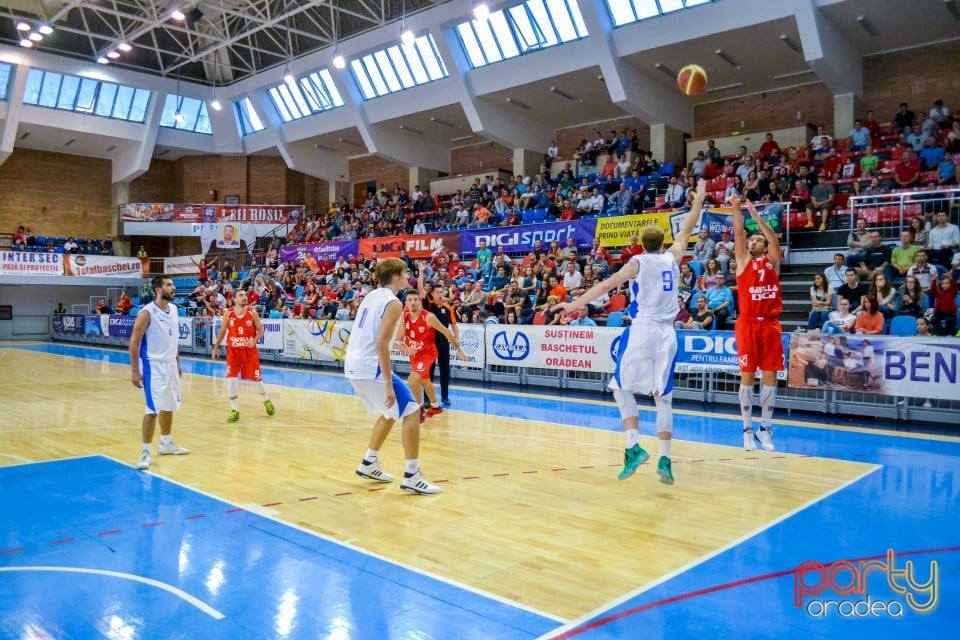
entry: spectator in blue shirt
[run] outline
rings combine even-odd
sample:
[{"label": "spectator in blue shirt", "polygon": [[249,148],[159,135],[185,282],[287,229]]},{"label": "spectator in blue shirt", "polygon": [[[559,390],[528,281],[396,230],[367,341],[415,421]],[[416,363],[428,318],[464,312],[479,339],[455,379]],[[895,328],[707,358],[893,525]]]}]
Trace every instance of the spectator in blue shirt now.
[{"label": "spectator in blue shirt", "polygon": [[726,275],[719,272],[716,276],[716,284],[705,292],[708,307],[714,314],[716,321],[716,329],[721,330],[726,328],[726,322],[734,308],[735,303],[732,292],[726,285]]},{"label": "spectator in blue shirt", "polygon": [[856,152],[865,150],[870,144],[870,130],[862,125],[862,121],[858,119],[859,120],[855,120],[854,127],[849,133],[849,137],[852,142],[852,146],[848,150]]},{"label": "spectator in blue shirt", "polygon": [[937,146],[935,137],[931,136],[926,139],[924,147],[920,150],[919,155],[920,161],[923,169],[928,170],[936,169],[939,164],[945,157],[945,151],[943,147]]}]

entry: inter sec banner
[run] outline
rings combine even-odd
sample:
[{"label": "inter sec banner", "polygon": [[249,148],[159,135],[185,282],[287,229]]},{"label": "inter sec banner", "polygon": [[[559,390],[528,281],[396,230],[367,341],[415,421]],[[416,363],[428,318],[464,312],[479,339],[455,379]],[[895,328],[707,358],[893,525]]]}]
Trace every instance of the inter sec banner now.
[{"label": "inter sec banner", "polygon": [[0,275],[10,275],[33,276],[39,275],[48,276],[58,276],[63,274],[63,254],[17,251],[0,251]]},{"label": "inter sec banner", "polygon": [[931,398],[956,400],[960,395],[960,389],[957,385],[960,366],[960,344],[947,338],[934,338],[849,335],[793,334],[791,340],[788,386],[797,388],[863,392],[897,396]]},{"label": "inter sec banner", "polygon": [[139,258],[112,256],[63,254],[63,259],[65,274],[71,276],[115,277],[126,278],[143,278],[143,265]]},{"label": "inter sec banner", "polygon": [[577,249],[589,249],[597,230],[598,220],[592,217],[591,219],[518,226],[492,227],[464,231],[461,238],[459,250],[461,254],[472,256],[479,251],[481,241],[486,243],[487,247],[496,252],[496,247],[503,246],[506,252],[511,253],[528,252],[534,249],[535,242],[540,239],[545,249],[556,239],[562,248],[567,246],[567,238],[574,238]]},{"label": "inter sec banner", "polygon": [[356,256],[359,252],[360,241],[355,240],[341,241],[320,242],[295,245],[283,245],[279,251],[280,262],[301,261],[312,255],[318,262],[335,261],[339,258],[346,258],[352,255]]}]

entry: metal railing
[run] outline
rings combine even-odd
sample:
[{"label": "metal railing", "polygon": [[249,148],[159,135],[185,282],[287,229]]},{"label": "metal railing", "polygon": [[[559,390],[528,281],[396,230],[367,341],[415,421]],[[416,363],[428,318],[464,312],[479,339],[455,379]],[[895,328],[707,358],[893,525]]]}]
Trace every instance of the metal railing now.
[{"label": "metal railing", "polygon": [[920,218],[926,227],[935,213],[943,212],[947,213],[949,222],[956,223],[960,213],[960,188],[954,186],[929,190],[908,191],[876,195],[851,196],[848,201],[850,229],[854,229],[857,218],[864,218],[870,227],[879,231],[884,239],[897,239],[901,230],[909,229],[911,218]]}]

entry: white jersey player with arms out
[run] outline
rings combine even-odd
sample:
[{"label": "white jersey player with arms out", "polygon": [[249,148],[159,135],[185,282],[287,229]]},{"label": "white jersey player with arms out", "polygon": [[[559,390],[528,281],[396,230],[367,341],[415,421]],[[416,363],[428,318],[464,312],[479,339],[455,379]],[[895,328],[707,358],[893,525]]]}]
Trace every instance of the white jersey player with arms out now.
[{"label": "white jersey player with arms out", "polygon": [[659,454],[657,473],[664,484],[674,484],[670,455],[673,425],[672,404],[672,390],[677,341],[674,323],[677,312],[678,285],[680,281],[679,264],[700,214],[705,197],[706,182],[700,179],[692,208],[685,217],[671,247],[664,251],[664,232],[658,227],[648,227],[640,234],[644,253],[631,257],[616,274],[592,287],[571,302],[558,305],[553,310],[567,311],[579,308],[609,291],[628,283],[631,302],[627,310],[631,323],[621,335],[615,373],[609,384],[619,408],[626,435],[624,466],[618,477],[623,480],[631,476],[650,455],[638,443],[639,410],[634,394],[653,396],[656,405]]},{"label": "white jersey player with arms out", "polygon": [[441,493],[441,488],[424,479],[419,467],[420,407],[406,383],[391,371],[390,346],[400,326],[402,315],[402,304],[397,296],[407,282],[407,265],[397,258],[387,258],[376,265],[376,276],[379,287],[368,294],[359,307],[347,347],[344,366],[345,374],[371,414],[379,414],[371,435],[367,452],[356,470],[356,475],[380,482],[392,482],[393,476],[382,469],[379,458],[379,452],[396,419],[402,420],[402,440],[406,463],[401,489],[419,494]]}]

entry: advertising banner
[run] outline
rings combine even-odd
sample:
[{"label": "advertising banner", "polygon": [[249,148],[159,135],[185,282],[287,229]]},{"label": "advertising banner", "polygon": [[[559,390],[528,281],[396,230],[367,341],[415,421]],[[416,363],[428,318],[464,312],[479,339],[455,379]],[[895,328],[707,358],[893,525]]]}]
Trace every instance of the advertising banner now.
[{"label": "advertising banner", "polygon": [[[282,350],[284,347],[284,329],[283,324],[285,321],[281,319],[275,319],[261,318],[261,322],[264,328],[264,335],[257,344],[258,349]],[[222,316],[218,316],[213,320],[212,337],[215,337],[220,329],[222,322]],[[180,332],[183,336],[183,329],[181,326]]]},{"label": "advertising banner", "polygon": [[330,361],[343,362],[346,348],[353,322],[326,320],[283,320],[284,326],[282,353],[283,357],[315,361]]},{"label": "advertising banner", "polygon": [[486,363],[486,355],[484,325],[474,324],[465,324],[459,323],[458,328],[461,348],[468,359],[465,363],[451,346],[451,365],[472,368],[484,368]]},{"label": "advertising banner", "polygon": [[125,315],[108,315],[108,327],[105,335],[111,337],[129,339],[133,331],[133,325],[137,317]]},{"label": "advertising banner", "polygon": [[518,325],[488,325],[486,333],[486,355],[488,364],[495,365],[559,369],[612,373],[615,367],[615,344],[622,330],[602,327],[577,327]]},{"label": "advertising banner", "polygon": [[180,316],[178,323],[178,344],[181,346],[193,346],[193,325],[192,318]]},{"label": "advertising banner", "polygon": [[55,336],[75,336],[84,334],[84,316],[77,314],[55,314],[52,316],[53,332]]},{"label": "advertising banner", "polygon": [[956,399],[958,395],[958,371],[960,367],[960,345],[948,339],[932,338],[850,335],[792,334],[790,351],[788,386],[795,388],[864,392],[897,396],[948,399]]},{"label": "advertising banner", "polygon": [[297,245],[283,245],[279,251],[279,258],[281,262],[302,261],[310,255],[319,262],[331,261],[335,262],[339,257],[348,258],[351,254],[355,256],[359,253],[360,242],[355,240],[337,241],[312,243]]},{"label": "advertising banner", "polygon": [[486,242],[488,248],[495,252],[498,246],[503,246],[506,252],[511,253],[528,252],[533,250],[535,241],[541,240],[545,249],[554,240],[558,241],[561,247],[565,247],[568,238],[574,238],[576,246],[580,249],[589,249],[592,245],[592,241],[597,230],[598,219],[588,219],[564,222],[467,230],[462,233],[459,250],[461,254],[472,256],[479,250],[481,241]]},{"label": "advertising banner", "polygon": [[62,254],[66,275],[73,276],[114,277],[125,278],[143,278],[143,266],[139,258],[131,257]]},{"label": "advertising banner", "polygon": [[195,274],[199,272],[199,263],[203,256],[200,253],[195,255],[164,258],[164,268],[163,273],[169,275]]},{"label": "advertising banner", "polygon": [[624,247],[630,244],[631,237],[635,234],[639,236],[646,227],[657,226],[664,231],[666,244],[673,242],[674,228],[671,222],[673,215],[682,220],[684,214],[658,213],[645,213],[645,214],[605,217],[596,219],[596,236],[600,241],[601,246],[612,248]]},{"label": "advertising banner", "polygon": [[371,238],[364,238],[359,241],[359,251],[368,259],[372,258],[375,252],[380,258],[391,257],[398,257],[401,249],[405,250],[410,258],[427,258],[443,252],[461,251],[461,232],[426,233],[425,234],[390,236]]},{"label": "advertising banner", "polygon": [[35,276],[39,275],[50,276],[58,276],[63,274],[63,254],[15,251],[0,251],[0,275],[20,275]]},{"label": "advertising banner", "polygon": [[[678,342],[678,350],[675,362],[675,371],[679,373],[692,373],[712,371],[738,375],[740,371],[736,345],[733,331],[696,331],[678,330],[677,334]],[[790,334],[782,334],[785,360],[789,346]],[[784,371],[777,375],[781,380],[787,376]]]},{"label": "advertising banner", "polygon": [[275,226],[285,224],[296,224],[303,216],[303,207],[286,205],[232,205],[160,203],[129,203],[122,206],[121,213],[124,221],[142,222],[195,223],[237,222],[262,225],[267,224]]},{"label": "advertising banner", "polygon": [[[732,232],[732,214],[729,208],[710,208],[701,216],[701,226],[706,226],[712,239],[720,241],[722,232]],[[762,205],[757,207],[758,212],[778,236],[783,232],[781,221],[783,206]],[[752,234],[759,231],[759,226],[749,213],[744,210],[744,225],[748,233]],[[683,216],[677,216],[681,221]]]}]

